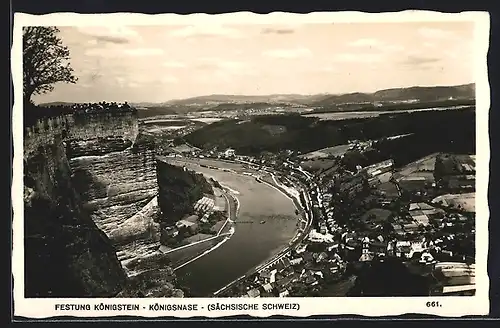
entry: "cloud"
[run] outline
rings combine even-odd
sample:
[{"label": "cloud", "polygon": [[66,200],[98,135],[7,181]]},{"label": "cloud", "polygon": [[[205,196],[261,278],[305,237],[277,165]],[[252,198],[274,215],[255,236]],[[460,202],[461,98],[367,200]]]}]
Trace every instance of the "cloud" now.
[{"label": "cloud", "polygon": [[91,48],[86,50],[84,54],[87,56],[90,56],[104,58],[122,58],[125,56],[139,57],[144,56],[156,56],[161,55],[165,52],[161,49],[153,48],[135,48],[125,49],[114,47],[100,47],[98,48]]},{"label": "cloud", "polygon": [[455,59],[459,57],[459,53],[457,51],[451,50],[447,50],[449,51],[445,51],[445,54],[449,57],[453,59]]},{"label": "cloud", "polygon": [[116,84],[120,87],[122,87],[126,85],[127,83],[127,79],[125,77],[121,76],[116,76],[115,79]]},{"label": "cloud", "polygon": [[168,34],[172,37],[186,38],[193,37],[217,37],[236,38],[240,38],[243,36],[238,29],[231,28],[218,25],[212,25],[208,24],[206,25],[192,25],[177,29]]},{"label": "cloud", "polygon": [[366,53],[341,53],[334,56],[333,60],[337,62],[342,62],[367,63],[376,62],[382,60],[382,55],[380,54]]},{"label": "cloud", "polygon": [[89,48],[91,49],[87,49],[84,53],[84,55],[93,57],[108,58],[115,58],[118,54],[114,49],[100,48]]},{"label": "cloud", "polygon": [[168,84],[177,83],[178,79],[172,75],[151,76],[150,74],[132,73],[134,74],[120,75],[114,77],[115,83],[119,87],[127,87],[136,88],[140,87],[145,88],[149,88],[154,87],[160,84]]},{"label": "cloud", "polygon": [[196,68],[209,71],[212,71],[217,74],[228,74],[235,75],[233,74],[242,75],[255,75],[255,69],[247,63],[239,61],[235,61],[212,57],[208,57],[204,58],[199,58]]},{"label": "cloud", "polygon": [[380,49],[383,51],[395,52],[402,51],[406,48],[400,45],[392,45],[386,44]]},{"label": "cloud", "polygon": [[383,42],[379,41],[381,40],[370,38],[362,38],[364,39],[359,39],[355,41],[349,43],[350,46],[357,47],[374,47],[383,45]]},{"label": "cloud", "polygon": [[329,65],[327,66],[326,66],[320,69],[323,71],[326,72],[336,72],[339,70],[336,67]]},{"label": "cloud", "polygon": [[160,82],[164,84],[168,84],[177,83],[178,81],[178,80],[175,76],[169,75],[165,75],[160,78]]},{"label": "cloud", "polygon": [[142,39],[138,32],[131,28],[124,26],[110,26],[90,27],[84,26],[82,27],[77,27],[77,30],[81,33],[94,38],[97,42],[118,44],[122,44],[127,43],[133,40],[137,40]]},{"label": "cloud", "polygon": [[404,47],[400,45],[390,44],[381,40],[373,38],[363,38],[349,43],[348,45],[352,47],[363,48],[374,48],[381,51],[386,51],[393,52],[400,51],[404,50]]},{"label": "cloud", "polygon": [[426,38],[437,39],[452,39],[456,38],[456,34],[454,32],[446,30],[434,28],[425,27],[421,27],[423,28],[418,29],[418,33],[422,36]]},{"label": "cloud", "polygon": [[260,32],[263,34],[281,34],[279,35],[287,34],[291,34],[295,33],[295,30],[291,28],[265,28]]},{"label": "cloud", "polygon": [[411,55],[401,63],[404,65],[414,67],[418,67],[425,66],[432,63],[438,62],[442,59],[441,58],[433,57],[428,57],[415,55]]},{"label": "cloud", "polygon": [[285,59],[293,59],[298,58],[311,57],[312,53],[309,49],[305,48],[293,48],[291,49],[276,49],[264,51],[263,54],[264,55],[269,57]]},{"label": "cloud", "polygon": [[238,61],[232,61],[219,58],[215,57],[202,57],[204,58],[199,58],[200,66],[205,67],[227,68],[241,68],[246,66],[246,63]]},{"label": "cloud", "polygon": [[162,63],[162,66],[170,68],[183,68],[188,66],[185,63],[177,61],[166,61]]},{"label": "cloud", "polygon": [[131,56],[155,56],[164,54],[164,52],[162,49],[154,48],[137,48],[133,49],[128,49],[124,50],[124,53]]}]

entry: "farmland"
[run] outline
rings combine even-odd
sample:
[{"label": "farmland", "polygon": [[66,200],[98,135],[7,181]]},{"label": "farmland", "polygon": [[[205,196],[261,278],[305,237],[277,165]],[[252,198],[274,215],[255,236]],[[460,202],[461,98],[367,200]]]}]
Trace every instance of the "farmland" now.
[{"label": "farmland", "polygon": [[300,158],[307,159],[313,159],[330,157],[335,156],[340,156],[346,153],[348,149],[351,146],[348,144],[345,144],[336,146],[332,147],[329,147],[321,149],[301,155]]},{"label": "farmland", "polygon": [[444,206],[450,206],[456,208],[460,208],[468,212],[475,212],[475,193],[465,193],[463,194],[448,194],[437,197],[432,201],[435,203],[440,203]]},{"label": "farmland", "polygon": [[398,180],[404,177],[413,176],[423,176],[430,179],[429,172],[431,175],[434,170],[437,154],[435,153],[418,160],[407,165],[402,168],[396,173],[394,175],[394,179]]}]

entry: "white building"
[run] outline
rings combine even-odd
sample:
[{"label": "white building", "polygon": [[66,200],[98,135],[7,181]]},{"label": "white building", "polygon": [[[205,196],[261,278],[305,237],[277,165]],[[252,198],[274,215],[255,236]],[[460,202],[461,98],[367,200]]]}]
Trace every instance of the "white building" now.
[{"label": "white building", "polygon": [[224,154],[225,157],[231,157],[235,156],[235,150],[230,148],[229,148],[225,150],[223,154]]}]

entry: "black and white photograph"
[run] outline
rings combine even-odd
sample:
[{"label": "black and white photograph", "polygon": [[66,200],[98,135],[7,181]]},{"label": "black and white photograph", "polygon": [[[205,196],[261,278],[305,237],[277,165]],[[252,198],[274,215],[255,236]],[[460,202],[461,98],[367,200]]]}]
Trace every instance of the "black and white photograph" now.
[{"label": "black and white photograph", "polygon": [[[48,315],[81,315],[118,314],[154,316],[221,316],[240,313],[261,316],[277,314],[304,315],[311,313],[390,313],[479,314],[488,311],[486,261],[489,215],[487,202],[489,85],[487,80],[488,14],[477,13],[443,14],[428,12],[405,12],[389,14],[338,13],[313,15],[235,13],[223,15],[153,16],[129,14],[89,15],[74,14],[18,15],[14,35],[13,60],[15,103],[14,114],[15,146],[13,198],[14,214],[14,246],[13,269],[18,311],[43,318],[42,309],[27,304],[45,304]],[[382,309],[365,307],[391,301]]]}]

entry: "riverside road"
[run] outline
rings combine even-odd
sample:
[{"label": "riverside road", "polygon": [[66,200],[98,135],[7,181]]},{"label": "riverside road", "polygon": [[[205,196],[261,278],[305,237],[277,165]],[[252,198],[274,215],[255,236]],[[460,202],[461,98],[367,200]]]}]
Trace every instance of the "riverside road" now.
[{"label": "riverside road", "polygon": [[[235,231],[231,238],[209,253],[175,271],[180,284],[188,287],[190,296],[200,297],[209,296],[237,279],[246,275],[271,259],[275,260],[283,255],[287,251],[292,239],[298,242],[297,233],[297,223],[302,218],[295,213],[296,208],[293,200],[286,196],[274,186],[258,181],[252,176],[243,173],[253,172],[239,164],[206,159],[169,159],[173,164],[184,165],[188,168],[212,177],[233,191],[233,196],[237,198],[239,203],[239,209],[235,224]],[[237,224],[240,220],[246,224]]]}]

